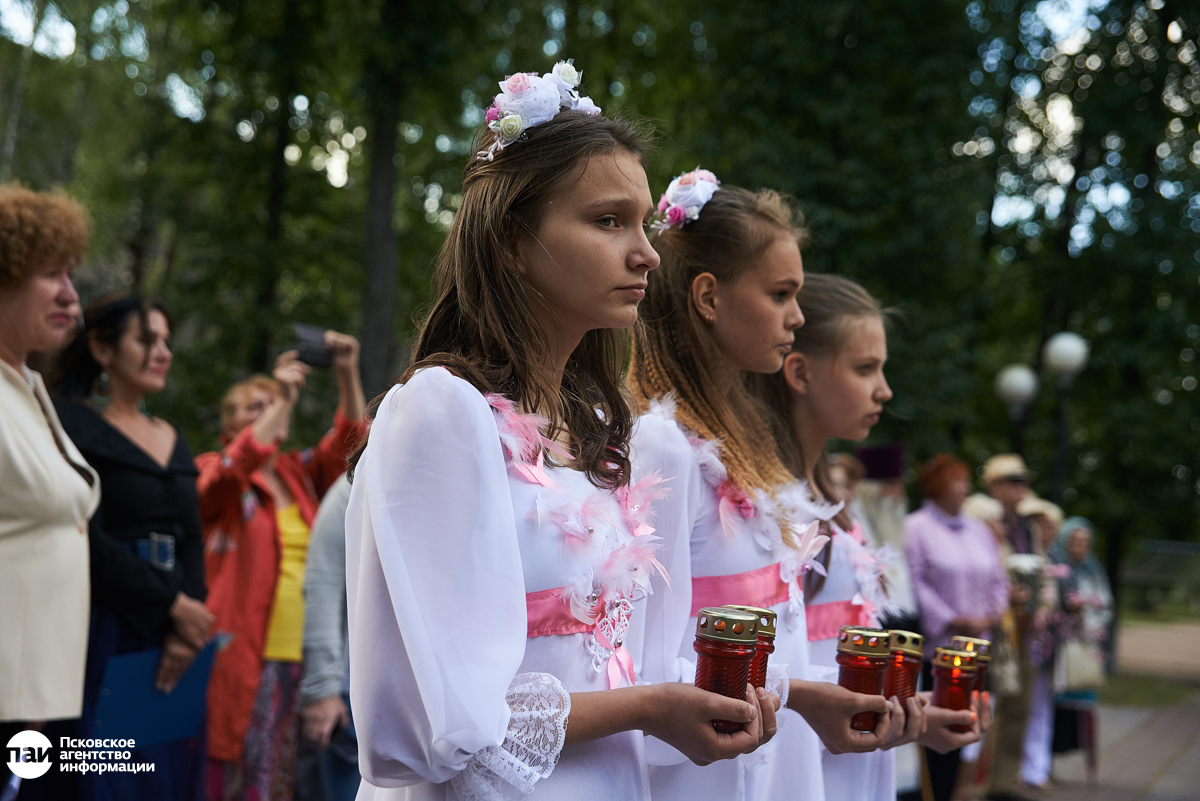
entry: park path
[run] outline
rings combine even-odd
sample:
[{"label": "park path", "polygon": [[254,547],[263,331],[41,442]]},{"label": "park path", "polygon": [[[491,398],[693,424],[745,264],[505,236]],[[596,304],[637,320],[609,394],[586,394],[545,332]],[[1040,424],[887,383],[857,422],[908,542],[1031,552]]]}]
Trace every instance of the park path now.
[{"label": "park path", "polygon": [[[1078,752],[1054,759],[1054,776],[1064,786],[1041,795],[1047,801],[1197,801],[1200,797],[1200,693],[1195,693],[1182,703],[1156,708],[1101,705],[1099,712],[1100,755],[1097,786],[1086,785],[1083,755]],[[1186,622],[1165,624],[1135,623],[1123,625],[1117,644],[1117,669],[1124,673],[1200,680],[1200,623]]]},{"label": "park path", "polygon": [[[1117,672],[1135,675],[1149,675],[1188,679],[1200,679],[1200,622],[1185,622],[1161,623],[1136,622],[1123,625],[1117,638]],[[1200,789],[1195,796],[1200,799]]]}]

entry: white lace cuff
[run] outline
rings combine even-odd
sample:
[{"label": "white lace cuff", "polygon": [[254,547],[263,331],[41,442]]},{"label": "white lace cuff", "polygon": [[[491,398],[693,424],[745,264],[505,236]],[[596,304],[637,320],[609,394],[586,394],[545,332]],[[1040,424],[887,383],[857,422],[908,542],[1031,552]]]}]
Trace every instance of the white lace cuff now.
[{"label": "white lace cuff", "polygon": [[[790,665],[786,663],[777,663],[769,661],[767,667],[767,673],[765,683],[765,689],[779,697],[781,701],[780,712],[787,707],[790,688]],[[784,717],[780,714],[780,723]]]},{"label": "white lace cuff", "polygon": [[515,801],[531,794],[537,781],[549,777],[557,763],[564,744],[570,707],[570,695],[560,681],[552,675],[543,673],[524,673],[516,676],[510,684],[506,696],[511,716],[504,742],[499,746],[491,746],[475,753],[464,769],[450,780],[460,801]]}]

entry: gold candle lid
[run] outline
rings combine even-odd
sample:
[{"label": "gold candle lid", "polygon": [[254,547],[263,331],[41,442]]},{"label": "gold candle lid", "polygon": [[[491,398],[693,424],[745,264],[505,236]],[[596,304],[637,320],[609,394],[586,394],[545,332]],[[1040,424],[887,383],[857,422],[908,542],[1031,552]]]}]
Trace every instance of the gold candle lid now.
[{"label": "gold candle lid", "polygon": [[734,609],[754,615],[758,617],[758,634],[774,638],[776,634],[777,613],[769,609],[750,606],[729,604],[723,608]]},{"label": "gold candle lid", "polygon": [[696,636],[703,638],[718,641],[753,644],[757,642],[758,619],[756,615],[735,609],[719,607],[709,607],[698,610]]},{"label": "gold candle lid", "polygon": [[890,654],[889,645],[889,634],[887,630],[853,626],[842,626],[839,631],[837,650],[842,653],[866,656],[879,656],[886,657]]},{"label": "gold candle lid", "polygon": [[924,637],[918,633],[902,630],[889,630],[889,647],[891,651],[900,651],[924,658]]},{"label": "gold candle lid", "polygon": [[979,662],[990,662],[990,655],[991,641],[985,639],[969,637],[961,635],[954,635],[951,640],[952,645],[955,649],[975,653]]},{"label": "gold candle lid", "polygon": [[957,668],[965,671],[972,672],[977,671],[976,654],[973,652],[937,647],[933,661],[935,667]]}]

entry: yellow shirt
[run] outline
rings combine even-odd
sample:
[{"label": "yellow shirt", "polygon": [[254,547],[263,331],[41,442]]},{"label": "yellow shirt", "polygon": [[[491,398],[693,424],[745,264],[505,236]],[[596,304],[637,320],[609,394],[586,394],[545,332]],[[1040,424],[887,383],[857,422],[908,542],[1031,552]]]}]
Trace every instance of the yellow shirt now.
[{"label": "yellow shirt", "polygon": [[302,658],[302,647],[304,620],[303,588],[310,531],[301,517],[296,503],[277,511],[277,521],[283,550],[274,603],[265,643],[263,658],[267,660],[287,662],[300,662]]}]

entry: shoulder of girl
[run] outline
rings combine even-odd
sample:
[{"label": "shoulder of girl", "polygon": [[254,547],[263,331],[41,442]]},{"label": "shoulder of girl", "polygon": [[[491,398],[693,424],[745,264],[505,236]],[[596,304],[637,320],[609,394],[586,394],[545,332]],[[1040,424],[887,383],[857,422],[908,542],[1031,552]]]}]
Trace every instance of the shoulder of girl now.
[{"label": "shoulder of girl", "polygon": [[633,447],[646,453],[655,452],[675,452],[691,454],[694,449],[686,432],[678,425],[673,416],[666,416],[651,410],[636,419],[632,435]]},{"label": "shoulder of girl", "polygon": [[425,413],[440,417],[454,417],[465,412],[485,413],[491,408],[484,396],[475,386],[442,367],[428,367],[417,371],[406,383],[395,385],[388,393],[385,400],[394,410],[402,405],[407,406],[411,403],[419,403]]}]

